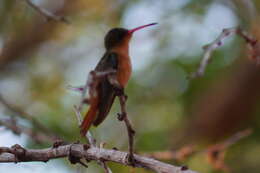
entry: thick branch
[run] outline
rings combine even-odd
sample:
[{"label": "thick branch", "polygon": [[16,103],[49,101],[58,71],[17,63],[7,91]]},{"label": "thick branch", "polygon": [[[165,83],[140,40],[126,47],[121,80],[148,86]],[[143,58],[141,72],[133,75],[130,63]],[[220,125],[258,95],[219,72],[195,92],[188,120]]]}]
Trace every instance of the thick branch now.
[{"label": "thick branch", "polygon": [[[72,144],[68,145],[60,146],[56,148],[38,149],[25,149],[17,145],[10,148],[6,147],[0,147],[0,163],[11,162],[24,162],[41,161],[46,162],[49,160],[59,158],[70,157],[72,156],[76,158],[84,158],[88,160],[101,160],[110,161],[125,165],[131,166],[126,158],[127,158],[128,153],[115,150],[110,150],[101,148],[93,147],[88,148],[88,146],[81,144]],[[179,167],[168,164],[149,158],[138,155],[134,155],[136,164],[134,166],[152,170],[159,173],[196,173],[193,171],[184,169],[183,167]]]}]

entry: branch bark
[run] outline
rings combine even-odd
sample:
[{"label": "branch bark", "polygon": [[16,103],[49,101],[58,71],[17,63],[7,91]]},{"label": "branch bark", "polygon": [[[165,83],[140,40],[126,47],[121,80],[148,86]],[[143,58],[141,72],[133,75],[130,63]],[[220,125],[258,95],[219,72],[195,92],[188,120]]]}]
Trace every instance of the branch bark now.
[{"label": "branch bark", "polygon": [[[128,153],[120,151],[114,150],[110,150],[101,148],[93,147],[89,147],[88,145],[78,144],[72,144],[61,146],[56,147],[58,148],[34,149],[25,149],[17,144],[10,148],[8,147],[0,147],[0,163],[12,162],[16,163],[21,162],[26,162],[41,161],[46,162],[52,159],[70,157],[89,160],[101,160],[110,161],[129,166],[131,166],[127,159]],[[134,154],[136,167],[144,168],[160,173],[197,173],[194,171],[189,170],[185,167],[179,167],[168,164],[149,158]]]}]

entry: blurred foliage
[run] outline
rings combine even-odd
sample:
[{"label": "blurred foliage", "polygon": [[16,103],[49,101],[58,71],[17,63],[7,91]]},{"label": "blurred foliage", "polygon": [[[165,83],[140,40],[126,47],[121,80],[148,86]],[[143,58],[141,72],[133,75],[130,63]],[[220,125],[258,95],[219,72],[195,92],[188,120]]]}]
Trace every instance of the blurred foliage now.
[{"label": "blurred foliage", "polygon": [[[0,91],[6,99],[33,115],[50,129],[61,136],[67,141],[75,141],[79,139],[79,131],[72,107],[79,102],[80,96],[66,89],[67,84],[76,85],[84,84],[88,72],[93,69],[104,51],[103,44],[103,37],[110,28],[118,26],[123,27],[133,27],[151,22],[160,22],[158,27],[138,33],[131,43],[131,54],[133,58],[134,72],[127,89],[129,114],[136,130],[136,152],[147,152],[177,149],[183,145],[192,144],[198,145],[202,149],[207,147],[209,143],[221,140],[246,127],[251,127],[254,131],[253,135],[233,146],[226,152],[226,162],[232,171],[239,173],[259,170],[259,142],[260,126],[259,91],[253,91],[257,97],[251,104],[252,108],[241,119],[228,119],[229,114],[218,112],[226,117],[222,122],[218,122],[210,128],[198,129],[195,122],[200,121],[205,124],[214,119],[213,115],[207,115],[208,118],[196,119],[197,115],[205,109],[222,104],[222,100],[207,100],[207,96],[215,92],[216,88],[232,86],[228,77],[246,68],[244,64],[248,64],[245,53],[245,44],[238,38],[227,39],[223,47],[214,52],[212,62],[208,67],[205,75],[201,78],[193,80],[188,79],[189,74],[196,70],[203,53],[201,47],[214,40],[223,28],[240,25],[245,28],[250,28],[255,24],[260,31],[260,24],[252,22],[259,20],[258,15],[254,20],[245,18],[247,11],[239,0],[230,1],[212,0],[170,0],[166,1],[146,0],[136,0],[132,1],[122,0],[78,0],[74,1],[64,0],[41,0],[35,1],[39,6],[59,15],[65,16],[71,23],[67,24],[52,21],[46,22],[43,17],[23,1],[7,0],[0,0],[0,62],[1,72]],[[127,150],[127,139],[124,125],[116,120],[116,113],[119,109],[117,101],[108,118],[100,127],[91,129],[97,140],[106,142],[108,147],[115,147]],[[190,168],[199,172],[217,172],[206,162],[205,155],[197,154],[181,164],[189,165]],[[110,163],[111,168],[116,172],[131,172],[130,168]],[[223,122],[230,124],[230,129],[225,129],[225,133],[201,133],[221,130]],[[100,167],[91,165],[90,172],[100,172]],[[253,6],[259,12],[260,5],[259,1],[255,0]],[[41,147],[28,139],[27,145],[33,147]],[[149,172],[142,169],[133,169],[137,173]],[[75,171],[75,167],[64,161],[66,165]],[[231,126],[235,121],[240,123],[236,126]],[[227,96],[223,92],[220,98]],[[204,99],[203,105],[198,104]],[[251,81],[254,86],[256,81]],[[215,113],[214,116],[222,116]]]}]

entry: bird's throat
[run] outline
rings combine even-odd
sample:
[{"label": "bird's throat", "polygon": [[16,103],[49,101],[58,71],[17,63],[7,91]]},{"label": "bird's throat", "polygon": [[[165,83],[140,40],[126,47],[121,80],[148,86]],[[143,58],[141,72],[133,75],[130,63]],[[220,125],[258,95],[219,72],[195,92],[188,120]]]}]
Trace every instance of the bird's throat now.
[{"label": "bird's throat", "polygon": [[117,79],[121,87],[125,87],[127,84],[130,78],[132,70],[131,61],[131,60],[129,56],[129,45],[127,44],[123,44],[123,45],[115,47],[112,51],[116,53],[118,56],[118,64]]},{"label": "bird's throat", "polygon": [[129,56],[129,41],[131,40],[128,39],[124,39],[126,40],[122,40],[124,41],[115,47],[113,49],[112,47],[112,51],[122,55]]}]

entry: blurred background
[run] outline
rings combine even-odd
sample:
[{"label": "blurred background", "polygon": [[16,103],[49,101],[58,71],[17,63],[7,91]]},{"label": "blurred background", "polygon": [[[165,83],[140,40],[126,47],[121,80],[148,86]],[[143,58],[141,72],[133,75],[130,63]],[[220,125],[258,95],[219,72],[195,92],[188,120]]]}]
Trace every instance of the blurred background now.
[{"label": "blurred background", "polygon": [[[131,42],[130,51],[133,67],[133,75],[127,88],[126,92],[129,97],[127,105],[130,118],[136,131],[135,150],[139,153],[147,153],[161,151],[173,151],[178,150],[182,147],[192,145],[198,147],[201,151],[181,161],[169,158],[167,162],[179,165],[187,165],[193,170],[206,173],[223,172],[215,169],[213,165],[208,163],[204,151],[209,145],[221,142],[241,130],[248,128],[254,129],[252,135],[236,143],[226,150],[225,161],[231,172],[239,173],[260,170],[260,136],[260,69],[249,59],[245,41],[238,37],[231,37],[226,39],[224,45],[213,53],[213,58],[203,77],[191,80],[186,77],[196,70],[203,55],[203,46],[215,40],[224,28],[240,26],[253,34],[256,38],[260,40],[260,26],[258,13],[260,8],[260,1],[256,0],[136,0],[54,0],[32,0],[39,7],[45,9],[56,15],[65,16],[70,24],[54,21],[47,21],[37,11],[27,4],[25,0],[0,0],[0,89],[1,99],[25,114],[29,114],[42,123],[48,130],[49,134],[60,136],[65,141],[73,142],[80,139],[76,116],[73,111],[73,105],[78,104],[80,100],[80,95],[67,89],[68,85],[79,86],[84,84],[87,77],[88,72],[94,68],[104,52],[103,40],[106,33],[110,28],[117,27],[133,28],[140,25],[157,21],[159,25],[136,32]],[[87,169],[72,165],[64,158],[43,163],[0,164],[0,172],[6,171],[13,172],[73,172],[104,172],[101,168],[92,161]],[[116,114],[119,110],[117,100],[110,114],[104,123],[97,128],[92,127],[91,131],[98,141],[106,142],[106,148],[116,147],[122,150],[127,150],[127,136],[124,125],[116,119]],[[36,141],[24,134],[17,135],[1,124],[0,129],[0,146],[10,146],[17,143],[30,148],[41,148],[50,146],[52,142],[45,140]],[[7,108],[5,104],[0,104],[0,119],[4,122],[15,120],[19,124],[36,132],[43,130],[27,119],[19,117],[15,112]],[[133,169],[116,164],[108,163],[114,172],[131,172],[144,173],[150,172],[142,169]]]}]

